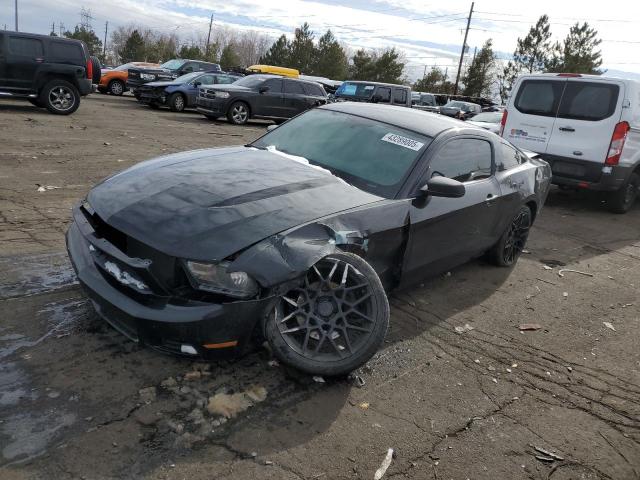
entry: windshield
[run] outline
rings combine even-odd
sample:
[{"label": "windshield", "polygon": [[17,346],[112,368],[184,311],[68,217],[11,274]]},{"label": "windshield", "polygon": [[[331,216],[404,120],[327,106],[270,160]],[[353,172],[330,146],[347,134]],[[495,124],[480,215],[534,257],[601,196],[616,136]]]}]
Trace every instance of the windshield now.
[{"label": "windshield", "polygon": [[450,101],[444,106],[447,108],[457,108],[461,109],[467,105],[463,102],[459,101]]},{"label": "windshield", "polygon": [[120,71],[127,70],[132,67],[133,67],[133,64],[129,63],[118,66],[112,70],[115,71]]},{"label": "windshield", "polygon": [[349,82],[345,82],[336,90],[336,95],[340,95],[344,96],[362,98],[368,98],[372,95],[376,85],[361,84],[357,84]]},{"label": "windshield", "polygon": [[473,117],[473,121],[491,123],[500,123],[502,118],[502,112],[484,112],[486,113],[481,113]]},{"label": "windshield", "polygon": [[252,144],[259,148],[274,147],[279,151],[307,159],[311,164],[321,166],[347,182],[371,193],[389,198],[395,197],[416,161],[431,142],[431,138],[395,126],[370,119],[329,110],[315,109],[307,112],[273,130]]},{"label": "windshield", "polygon": [[[241,78],[233,83],[247,88],[255,87],[265,81],[265,77],[249,75]],[[273,77],[276,78],[278,77]]]},{"label": "windshield", "polygon": [[201,73],[203,72],[190,72],[192,73],[188,73],[176,78],[173,82],[178,83],[186,83],[203,74]]},{"label": "windshield", "polygon": [[185,62],[185,60],[172,59],[160,65],[160,68],[171,70],[176,70],[180,68]]}]

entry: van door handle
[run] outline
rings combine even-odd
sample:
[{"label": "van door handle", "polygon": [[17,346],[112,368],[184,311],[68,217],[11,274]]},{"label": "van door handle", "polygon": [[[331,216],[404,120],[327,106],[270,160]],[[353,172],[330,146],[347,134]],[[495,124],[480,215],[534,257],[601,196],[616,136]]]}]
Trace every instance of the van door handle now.
[{"label": "van door handle", "polygon": [[561,131],[570,132],[575,132],[575,129],[572,127],[559,127],[560,132]]},{"label": "van door handle", "polygon": [[485,203],[486,201],[487,206],[492,206],[497,197],[498,196],[491,193],[489,193],[486,198]]}]

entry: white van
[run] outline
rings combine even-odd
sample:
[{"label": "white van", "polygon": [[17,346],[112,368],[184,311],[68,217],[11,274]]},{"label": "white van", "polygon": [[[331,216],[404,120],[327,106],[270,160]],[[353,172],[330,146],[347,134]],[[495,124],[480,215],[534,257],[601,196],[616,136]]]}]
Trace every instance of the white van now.
[{"label": "white van", "polygon": [[575,74],[533,74],[519,76],[515,83],[501,122],[500,135],[518,147],[536,152],[552,166],[554,184],[609,192],[607,204],[615,213],[624,213],[630,209],[640,190],[640,82],[617,78]]}]

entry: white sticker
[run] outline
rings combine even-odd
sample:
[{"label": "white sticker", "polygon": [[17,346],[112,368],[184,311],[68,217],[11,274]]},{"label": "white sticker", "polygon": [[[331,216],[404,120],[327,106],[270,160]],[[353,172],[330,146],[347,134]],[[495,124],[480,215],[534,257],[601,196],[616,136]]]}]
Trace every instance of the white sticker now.
[{"label": "white sticker", "polygon": [[371,90],[375,88],[375,86],[371,85],[367,85],[363,88],[366,90]]},{"label": "white sticker", "polygon": [[424,143],[402,136],[395,134],[387,133],[381,140],[410,149],[415,151],[419,151],[424,145]]}]

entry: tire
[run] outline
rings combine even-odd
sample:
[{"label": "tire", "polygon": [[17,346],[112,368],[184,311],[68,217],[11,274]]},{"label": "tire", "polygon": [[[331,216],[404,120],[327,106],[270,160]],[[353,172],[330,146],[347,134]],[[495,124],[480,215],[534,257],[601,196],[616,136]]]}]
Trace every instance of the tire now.
[{"label": "tire", "polygon": [[518,212],[513,218],[499,240],[489,252],[489,258],[495,265],[503,267],[510,267],[516,263],[526,244],[532,222],[532,212],[528,206],[522,206]]},{"label": "tire", "polygon": [[44,108],[44,106],[39,99],[33,98],[29,98],[28,101],[33,105],[39,108]]},{"label": "tire", "polygon": [[180,93],[177,92],[170,95],[167,101],[167,103],[171,111],[178,112],[182,112],[186,108],[186,102],[184,96]]},{"label": "tire", "polygon": [[50,81],[44,86],[40,92],[39,100],[50,113],[61,115],[67,115],[76,111],[80,104],[80,95],[77,89],[73,84],[61,79],[55,79]]},{"label": "tire", "polygon": [[93,71],[92,79],[92,83],[94,84],[98,84],[100,83],[101,73],[101,67],[102,67],[101,63],[97,57],[91,55],[90,59],[92,63],[92,73]]},{"label": "tire", "polygon": [[235,101],[229,108],[227,114],[227,118],[230,123],[237,125],[243,125],[247,123],[250,117],[250,109],[248,105],[244,102],[240,101]]},{"label": "tire", "polygon": [[119,80],[112,80],[109,84],[108,86],[108,90],[110,94],[117,96],[122,96],[125,90],[125,86],[123,82]]},{"label": "tire", "polygon": [[632,173],[626,184],[622,186],[619,190],[609,194],[607,202],[609,210],[614,213],[623,214],[629,211],[638,197],[640,190],[640,173]]},{"label": "tire", "polygon": [[371,266],[362,258],[352,253],[340,252],[326,256],[310,268],[301,280],[299,285],[280,297],[265,322],[265,335],[276,357],[285,364],[309,374],[329,376],[344,375],[361,366],[373,356],[380,347],[385,337],[389,323],[389,303],[379,278]]}]

